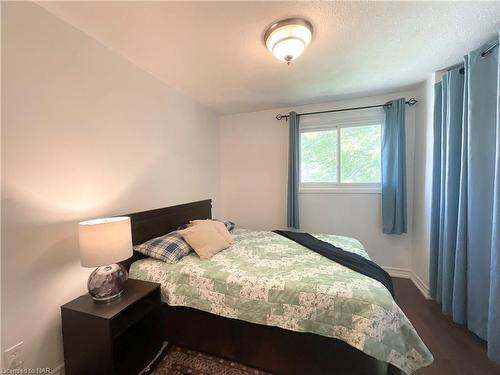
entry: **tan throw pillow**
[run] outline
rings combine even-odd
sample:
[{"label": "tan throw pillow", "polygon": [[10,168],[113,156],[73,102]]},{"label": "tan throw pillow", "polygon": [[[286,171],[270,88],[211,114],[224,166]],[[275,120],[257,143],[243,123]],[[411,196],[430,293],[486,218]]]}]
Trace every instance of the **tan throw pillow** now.
[{"label": "tan throw pillow", "polygon": [[231,234],[227,229],[223,222],[218,221],[214,220],[207,219],[205,220],[194,220],[190,221],[190,224],[193,225],[205,224],[207,223],[213,226],[216,231],[230,244],[234,244],[236,242]]},{"label": "tan throw pillow", "polygon": [[218,233],[213,226],[208,223],[204,224],[194,225],[184,230],[178,231],[184,239],[195,251],[202,259],[208,259],[220,251],[230,246],[229,243],[220,235]]}]

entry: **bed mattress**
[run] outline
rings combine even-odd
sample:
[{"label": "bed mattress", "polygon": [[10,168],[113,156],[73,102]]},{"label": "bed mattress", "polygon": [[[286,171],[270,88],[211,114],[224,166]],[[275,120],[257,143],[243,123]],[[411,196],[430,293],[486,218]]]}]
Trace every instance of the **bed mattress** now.
[{"label": "bed mattress", "polygon": [[[236,243],[229,248],[206,260],[200,259],[195,253],[191,253],[175,265],[148,258],[137,261],[130,267],[130,277],[160,283],[163,302],[173,306],[186,306],[222,316],[286,329],[299,332],[307,332],[339,339],[373,357],[392,364],[408,374],[433,362],[433,357],[405,315],[398,306],[387,289],[379,282],[336,263],[286,238],[271,232],[239,229],[234,232]],[[360,242],[353,238],[331,235],[314,235],[320,239],[368,258],[367,254]]]}]

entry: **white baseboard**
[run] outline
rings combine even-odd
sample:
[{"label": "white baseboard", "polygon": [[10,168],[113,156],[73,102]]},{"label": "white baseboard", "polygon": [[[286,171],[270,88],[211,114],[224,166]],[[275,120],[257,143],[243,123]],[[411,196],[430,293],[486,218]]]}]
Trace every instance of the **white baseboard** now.
[{"label": "white baseboard", "polygon": [[64,364],[65,363],[61,363],[61,364],[52,369],[50,375],[65,375]]},{"label": "white baseboard", "polygon": [[382,267],[391,277],[402,278],[410,279],[411,271],[408,269],[394,267],[390,267],[382,266]]},{"label": "white baseboard", "polygon": [[411,272],[410,279],[419,290],[426,299],[431,299],[429,286],[425,283],[424,283],[420,277],[413,272]]},{"label": "white baseboard", "polygon": [[408,269],[393,267],[389,267],[383,266],[382,268],[392,277],[410,279],[413,283],[426,299],[431,299],[430,294],[430,290],[428,285],[422,281],[423,280],[412,271]]}]

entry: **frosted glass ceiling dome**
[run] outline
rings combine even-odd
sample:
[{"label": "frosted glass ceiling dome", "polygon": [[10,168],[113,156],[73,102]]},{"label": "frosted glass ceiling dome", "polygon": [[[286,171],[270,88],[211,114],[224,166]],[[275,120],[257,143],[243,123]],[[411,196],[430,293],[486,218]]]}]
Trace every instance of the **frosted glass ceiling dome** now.
[{"label": "frosted glass ceiling dome", "polygon": [[273,54],[276,58],[287,63],[288,64],[300,56],[312,39],[313,29],[312,24],[307,20],[300,18],[288,18],[275,23],[268,28],[265,33],[264,38],[266,46]]}]

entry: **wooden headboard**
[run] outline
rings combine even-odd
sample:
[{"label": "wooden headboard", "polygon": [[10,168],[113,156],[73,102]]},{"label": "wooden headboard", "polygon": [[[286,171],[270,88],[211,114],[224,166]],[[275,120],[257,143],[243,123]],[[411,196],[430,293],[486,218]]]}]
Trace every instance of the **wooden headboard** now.
[{"label": "wooden headboard", "polygon": [[[156,209],[124,215],[120,216],[129,216],[131,220],[132,241],[134,245],[140,244],[151,239],[175,230],[181,225],[187,223],[191,220],[200,219],[211,219],[212,200],[208,199],[174,206]],[[134,251],[133,257],[121,262],[128,271],[131,265],[134,261],[147,257],[144,255]]]}]

